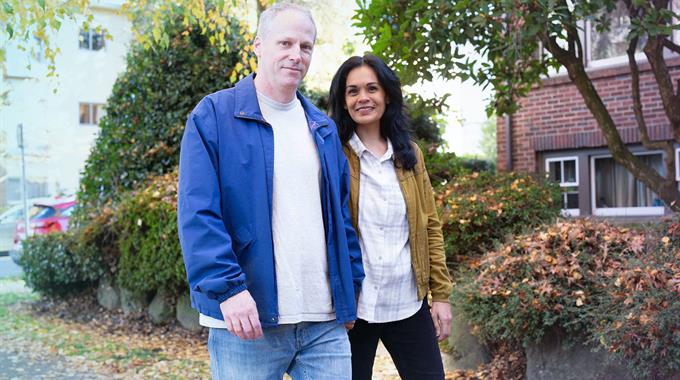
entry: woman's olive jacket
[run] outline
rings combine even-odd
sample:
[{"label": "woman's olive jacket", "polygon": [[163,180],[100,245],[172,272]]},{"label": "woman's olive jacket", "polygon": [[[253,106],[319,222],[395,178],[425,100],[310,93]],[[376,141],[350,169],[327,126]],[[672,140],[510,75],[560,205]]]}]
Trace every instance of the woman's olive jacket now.
[{"label": "woman's olive jacket", "polygon": [[[430,290],[433,301],[448,302],[452,288],[452,284],[446,265],[442,230],[442,226],[436,210],[433,190],[424,163],[423,154],[417,145],[413,143],[417,159],[415,167],[411,170],[395,167],[401,190],[405,201],[409,228],[409,239],[412,267],[415,274],[419,300],[423,299]],[[350,171],[350,213],[353,226],[358,235],[362,236],[358,224],[359,191],[360,183],[360,159],[349,145],[344,143],[343,150],[348,160]]]}]

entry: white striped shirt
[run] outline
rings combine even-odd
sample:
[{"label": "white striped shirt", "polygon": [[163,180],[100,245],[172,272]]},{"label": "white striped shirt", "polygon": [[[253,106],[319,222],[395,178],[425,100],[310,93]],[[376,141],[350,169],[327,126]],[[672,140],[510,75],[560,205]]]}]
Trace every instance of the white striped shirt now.
[{"label": "white striped shirt", "polygon": [[359,210],[358,223],[363,264],[366,276],[363,283],[358,306],[358,318],[374,323],[381,323],[402,320],[415,314],[421,308],[422,300],[418,300],[415,276],[412,268],[409,241],[409,228],[405,203],[393,161],[393,148],[389,139],[387,150],[381,157],[376,157],[365,146],[355,133],[348,143],[360,159]]}]

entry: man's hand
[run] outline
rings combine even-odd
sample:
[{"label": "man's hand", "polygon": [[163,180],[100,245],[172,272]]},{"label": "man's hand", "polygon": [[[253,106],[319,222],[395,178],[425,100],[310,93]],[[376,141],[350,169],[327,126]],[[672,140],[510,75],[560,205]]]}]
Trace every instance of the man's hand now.
[{"label": "man's hand", "polygon": [[451,330],[451,320],[452,322],[451,307],[448,302],[436,302],[436,301],[432,303],[430,312],[433,320],[438,340],[441,341],[449,337]]},{"label": "man's hand", "polygon": [[344,323],[344,325],[347,331],[351,330],[354,326],[355,325],[355,321],[350,321],[352,322],[348,322]]},{"label": "man's hand", "polygon": [[221,303],[220,308],[225,322],[227,326],[228,331],[242,339],[257,339],[263,335],[255,302],[248,291],[244,290]]}]

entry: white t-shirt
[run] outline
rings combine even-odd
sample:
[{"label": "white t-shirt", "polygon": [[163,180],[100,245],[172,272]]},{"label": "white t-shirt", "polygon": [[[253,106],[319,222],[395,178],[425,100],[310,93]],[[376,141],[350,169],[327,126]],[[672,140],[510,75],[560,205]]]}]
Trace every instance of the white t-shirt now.
[{"label": "white t-shirt", "polygon": [[[264,118],[272,126],[274,137],[274,159],[272,224],[279,316],[279,324],[327,321],[335,319],[328,273],[326,242],[322,211],[320,187],[321,171],[317,149],[300,102],[297,98],[287,104],[282,104],[257,93],[258,101]],[[202,326],[226,328],[225,322],[201,314],[200,321]]]}]

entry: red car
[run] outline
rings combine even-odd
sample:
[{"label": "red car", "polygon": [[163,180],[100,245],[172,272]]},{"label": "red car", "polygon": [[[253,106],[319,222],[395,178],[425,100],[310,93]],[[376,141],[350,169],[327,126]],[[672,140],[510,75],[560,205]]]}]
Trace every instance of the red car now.
[{"label": "red car", "polygon": [[[67,197],[56,197],[34,202],[29,212],[30,225],[29,235],[43,235],[55,232],[62,232],[68,229],[71,214],[75,207],[76,201],[74,196]],[[14,239],[14,251],[21,252],[21,243],[26,237],[25,226],[24,220],[20,219],[16,224]]]}]

